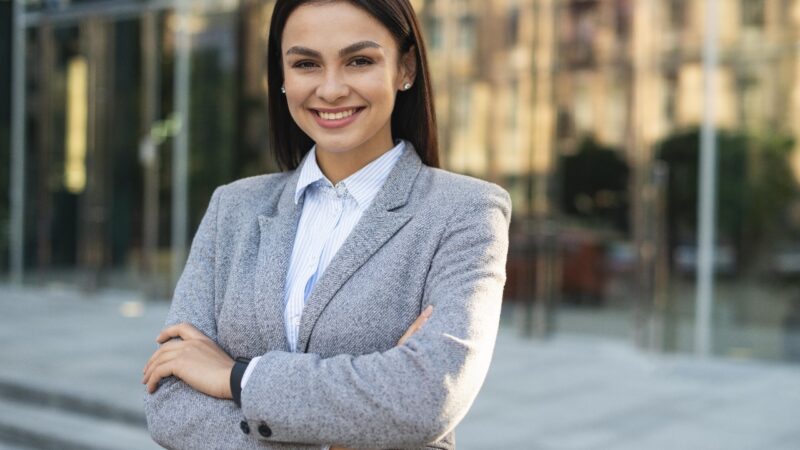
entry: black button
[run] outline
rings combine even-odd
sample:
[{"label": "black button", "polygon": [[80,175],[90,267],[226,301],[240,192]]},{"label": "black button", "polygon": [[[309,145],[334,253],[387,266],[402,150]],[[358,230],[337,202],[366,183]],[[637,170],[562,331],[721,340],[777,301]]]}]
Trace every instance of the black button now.
[{"label": "black button", "polygon": [[248,434],[250,433],[250,429],[249,424],[245,421],[241,421],[240,423],[240,427],[242,431],[246,434]]},{"label": "black button", "polygon": [[266,438],[271,436],[272,432],[270,428],[265,423],[261,423],[258,428],[258,431],[260,435]]}]

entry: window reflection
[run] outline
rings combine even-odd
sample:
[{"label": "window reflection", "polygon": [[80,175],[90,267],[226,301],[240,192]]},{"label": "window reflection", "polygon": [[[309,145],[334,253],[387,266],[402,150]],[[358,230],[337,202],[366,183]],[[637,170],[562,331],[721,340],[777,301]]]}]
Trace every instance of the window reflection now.
[{"label": "window reflection", "polygon": [[[449,169],[498,182],[511,192],[515,211],[505,304],[514,318],[533,312],[547,317],[520,319],[534,333],[592,333],[630,338],[646,349],[690,351],[694,316],[698,133],[703,107],[702,63],[703,11],[701,0],[634,1],[630,0],[415,0],[424,25],[435,86],[444,164]],[[127,10],[78,1],[27,1],[28,12],[46,20],[28,29],[28,145],[25,261],[28,281],[57,280],[135,288],[147,285],[163,297],[170,289],[172,194],[171,132],[164,132],[143,158],[142,139],[174,122],[175,11],[165,7],[147,15],[132,6]],[[800,352],[800,298],[795,290],[800,277],[800,60],[800,2],[720,0],[722,63],[713,81],[720,134],[715,352],[726,356],[798,361]],[[189,140],[189,231],[195,230],[213,188],[230,180],[273,170],[267,146],[264,74],[265,33],[273,1],[217,2],[192,6]],[[2,269],[8,270],[8,198],[0,199]],[[8,112],[1,110],[0,138],[8,141]],[[0,9],[2,24],[10,23],[10,8]],[[0,74],[0,83],[9,87],[11,79]]]}]

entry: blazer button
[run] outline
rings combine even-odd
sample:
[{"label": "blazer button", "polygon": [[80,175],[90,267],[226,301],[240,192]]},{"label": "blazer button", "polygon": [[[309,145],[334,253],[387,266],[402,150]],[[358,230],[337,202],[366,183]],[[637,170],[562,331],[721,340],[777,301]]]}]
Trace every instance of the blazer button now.
[{"label": "blazer button", "polygon": [[267,424],[262,422],[258,427],[258,431],[260,435],[266,438],[270,437],[272,433],[271,429],[269,428]]},{"label": "blazer button", "polygon": [[249,424],[245,421],[241,421],[240,423],[240,427],[244,434],[248,434],[250,433],[250,429]]}]

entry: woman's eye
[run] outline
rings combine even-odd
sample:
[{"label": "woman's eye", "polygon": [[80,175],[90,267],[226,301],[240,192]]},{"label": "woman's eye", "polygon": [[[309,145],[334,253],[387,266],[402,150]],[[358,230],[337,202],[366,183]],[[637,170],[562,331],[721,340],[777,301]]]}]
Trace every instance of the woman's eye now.
[{"label": "woman's eye", "polygon": [[291,67],[302,69],[308,69],[313,68],[316,66],[313,62],[309,61],[301,61],[296,63]]},{"label": "woman's eye", "polygon": [[359,67],[362,66],[366,66],[372,64],[372,62],[370,59],[362,57],[358,57],[360,58],[354,58],[350,63],[350,65]]}]

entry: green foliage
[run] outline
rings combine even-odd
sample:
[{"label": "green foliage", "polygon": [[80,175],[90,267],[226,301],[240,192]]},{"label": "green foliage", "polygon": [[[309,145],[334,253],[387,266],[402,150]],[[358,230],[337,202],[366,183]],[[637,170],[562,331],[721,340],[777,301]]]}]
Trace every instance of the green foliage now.
[{"label": "green foliage", "polygon": [[622,152],[617,149],[601,145],[591,137],[587,137],[581,143],[576,154],[561,157],[561,197],[562,209],[565,213],[587,221],[613,227],[623,232],[628,229],[628,181],[630,170],[627,164],[621,156]]},{"label": "green foliage", "polygon": [[[765,237],[781,231],[782,217],[786,205],[797,193],[798,186],[787,161],[794,145],[790,137],[775,134],[763,136],[738,132],[723,132],[718,133],[717,224],[718,242],[726,242],[736,246],[740,266],[746,266]],[[668,206],[668,224],[670,245],[695,241],[697,220],[699,155],[700,130],[694,129],[669,136],[658,145],[657,157],[669,165]]]}]

